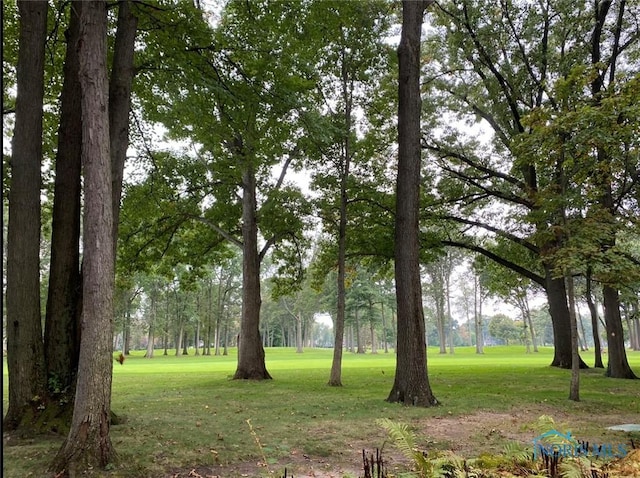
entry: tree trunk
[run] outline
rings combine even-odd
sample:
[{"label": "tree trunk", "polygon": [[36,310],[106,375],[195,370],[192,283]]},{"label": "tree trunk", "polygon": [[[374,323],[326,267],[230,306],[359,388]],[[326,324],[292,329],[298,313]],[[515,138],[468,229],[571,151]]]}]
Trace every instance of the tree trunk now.
[{"label": "tree trunk", "polygon": [[439,342],[439,354],[447,354],[446,345],[445,320],[444,307],[444,299],[440,292],[436,292],[436,296],[434,301],[436,306],[436,323]]},{"label": "tree trunk", "polygon": [[344,113],[345,127],[342,150],[340,160],[340,197],[339,214],[338,247],[337,300],[337,313],[334,325],[334,344],[332,364],[328,386],[342,386],[341,375],[342,354],[344,343],[344,327],[346,311],[346,239],[348,192],[347,187],[350,173],[351,153],[352,101],[352,94],[353,82],[350,89],[344,47],[342,53],[341,74],[342,72],[341,84],[345,110]]},{"label": "tree trunk", "polygon": [[244,168],[242,181],[243,185],[242,206],[243,265],[242,310],[240,330],[240,341],[237,368],[233,379],[251,379],[255,380],[272,379],[266,368],[264,350],[259,332],[261,299],[260,284],[260,259],[258,250],[256,180],[253,166],[246,157],[247,163]]},{"label": "tree trunk", "polygon": [[149,359],[153,358],[154,350],[154,326],[152,321],[149,325],[149,327],[147,339],[147,344],[146,351],[144,357]]},{"label": "tree trunk", "polygon": [[454,335],[453,320],[451,312],[450,295],[450,278],[451,268],[448,255],[445,259],[446,268],[445,271],[445,286],[446,300],[447,312],[448,330],[449,352],[452,356],[455,352],[454,347]]},{"label": "tree trunk", "polygon": [[569,303],[570,330],[571,334],[572,361],[569,399],[573,401],[579,401],[580,359],[578,349],[578,332],[576,316],[575,299],[573,279],[570,272],[568,272],[565,277],[566,286]]},{"label": "tree trunk", "polygon": [[357,306],[355,308],[355,321],[354,319],[355,327],[355,335],[356,349],[356,353],[361,354],[365,354],[365,346],[360,325],[359,314],[359,310]]},{"label": "tree trunk", "polygon": [[369,327],[370,325],[371,346],[371,354],[377,354],[377,343],[375,330],[375,326],[373,321],[370,321]]},{"label": "tree trunk", "polygon": [[595,360],[594,367],[597,368],[604,368],[602,360],[602,351],[599,333],[598,314],[596,306],[593,300],[592,291],[592,286],[591,271],[588,267],[586,277],[586,291],[585,293],[587,302],[591,317],[593,339],[594,341]]},{"label": "tree trunk", "polygon": [[114,251],[117,250],[117,244],[121,196],[125,161],[127,149],[129,145],[129,119],[132,85],[134,74],[134,49],[137,26],[137,18],[132,12],[130,1],[119,1],[117,28],[114,46],[113,59],[109,89],[109,117],[110,139],[110,154],[112,173],[112,196]]},{"label": "tree trunk", "polygon": [[419,210],[421,158],[420,131],[421,100],[420,95],[420,49],[422,20],[428,1],[403,0],[403,20],[400,44],[398,48],[399,70],[398,142],[399,152],[396,192],[395,259],[395,269],[397,304],[397,330],[398,335],[396,368],[394,385],[386,401],[416,406],[432,406],[438,403],[430,388],[428,377],[424,320],[419,262]]},{"label": "tree trunk", "polygon": [[182,351],[182,355],[188,355],[188,345],[189,341],[188,332],[185,330],[183,325],[183,330],[184,330],[183,334],[183,338],[182,343],[183,344]]},{"label": "tree trunk", "polygon": [[177,356],[181,356],[182,354],[183,343],[184,331],[184,324],[180,322],[178,331],[176,335],[176,342],[175,355]]},{"label": "tree trunk", "polygon": [[474,304],[474,320],[475,324],[476,344],[476,354],[484,354],[484,342],[482,326],[482,292],[480,280],[477,276],[475,279]]},{"label": "tree trunk", "polygon": [[[49,393],[56,395],[56,400],[46,405],[57,407],[62,403],[66,411],[56,410],[55,414],[69,415],[63,420],[66,428],[71,420],[80,345],[80,321],[82,286],[82,277],[80,267],[81,161],[82,144],[81,131],[81,108],[77,44],[79,36],[79,17],[77,8],[71,8],[69,28],[65,33],[67,43],[64,67],[64,77],[60,99],[60,113],[55,170],[55,178],[51,240],[51,255],[44,341]],[[56,426],[59,432],[68,432],[59,422]]]},{"label": "tree trunk", "polygon": [[384,311],[384,303],[382,303],[381,306],[382,330],[383,328],[383,340],[384,352],[386,355],[389,351],[388,346],[387,329],[386,322],[386,317]]},{"label": "tree trunk", "polygon": [[106,1],[84,2],[80,12],[80,35],[79,48],[83,138],[82,155],[84,171],[85,205],[84,216],[84,259],[82,327],[76,394],[71,429],[53,464],[53,471],[60,472],[64,470],[71,477],[80,476],[91,468],[103,468],[116,457],[110,438],[110,411],[113,357],[112,353],[114,264],[112,229],[112,209],[104,205],[111,205],[111,172],[109,151],[108,90],[106,61],[107,51],[107,20]]},{"label": "tree trunk", "polygon": [[296,353],[303,353],[303,321],[301,315],[294,316],[296,326]]},{"label": "tree trunk", "polygon": [[532,320],[530,311],[528,306],[528,304],[525,312],[526,316],[526,320],[528,324],[530,332],[532,342],[533,346],[533,352],[535,353],[539,352],[538,347],[536,334]]},{"label": "tree trunk", "polygon": [[611,286],[603,285],[604,313],[607,332],[608,350],[608,357],[609,357],[606,375],[611,378],[634,379],[638,378],[629,366],[627,359],[624,342],[624,334],[620,312],[618,291]]},{"label": "tree trunk", "polygon": [[[567,296],[563,278],[554,278],[551,265],[544,263],[545,270],[546,286],[545,291],[547,295],[549,307],[549,311],[551,315],[554,339],[554,357],[551,364],[553,366],[567,369],[571,369],[572,363],[571,334],[571,328],[569,314],[569,309],[567,303]],[[580,368],[589,368],[580,358]]]},{"label": "tree trunk", "polygon": [[44,350],[43,346],[40,301],[40,202],[44,81],[44,56],[47,31],[47,1],[19,1],[20,31],[17,71],[17,92],[14,134],[12,141],[11,182],[9,193],[9,221],[8,225],[6,311],[7,315],[7,361],[9,377],[9,403],[4,425],[9,429],[16,429],[25,421],[30,420],[30,407],[35,412],[39,404],[39,397],[44,397],[46,388]]}]

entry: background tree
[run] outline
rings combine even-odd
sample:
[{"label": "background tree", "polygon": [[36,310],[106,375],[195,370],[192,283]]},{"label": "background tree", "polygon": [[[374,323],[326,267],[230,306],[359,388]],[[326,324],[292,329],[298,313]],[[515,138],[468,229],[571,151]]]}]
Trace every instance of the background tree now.
[{"label": "background tree", "polygon": [[[282,272],[299,279],[302,271],[299,265],[304,249],[305,239],[301,232],[309,208],[300,191],[292,184],[285,182],[285,175],[291,164],[298,161],[303,128],[301,120],[306,94],[314,84],[307,77],[306,65],[293,54],[302,40],[294,34],[305,12],[286,3],[264,3],[228,2],[217,28],[212,31],[203,18],[203,13],[185,3],[178,7],[180,19],[188,19],[189,29],[185,30],[183,21],[173,21],[173,27],[156,33],[156,37],[149,39],[146,57],[154,67],[142,73],[159,88],[141,94],[148,120],[165,123],[172,138],[184,138],[194,142],[196,154],[185,152],[176,164],[188,175],[170,185],[167,196],[179,196],[186,208],[174,215],[174,224],[184,229],[190,220],[210,229],[207,235],[210,245],[223,239],[242,250],[243,262],[243,305],[241,339],[236,378],[270,379],[264,361],[264,352],[259,331],[261,295],[260,286],[260,266],[268,252]],[[175,70],[182,71],[184,82],[175,82]],[[154,106],[165,102],[171,97],[171,108]],[[175,30],[181,31],[181,40],[176,42]],[[190,68],[183,69],[185,57]],[[274,63],[274,55],[281,60]]]},{"label": "background tree", "polygon": [[[625,91],[633,87],[633,66],[621,59],[635,55],[638,43],[634,30],[635,9],[624,2],[612,10],[608,2],[596,4],[597,15],[586,6],[580,9],[566,8],[564,4],[547,3],[544,9],[530,10],[524,4],[504,3],[499,10],[472,1],[455,7],[441,4],[443,17],[438,17],[446,38],[434,36],[434,44],[443,46],[429,81],[442,94],[440,106],[474,123],[479,119],[494,133],[493,140],[462,141],[450,126],[438,140],[425,141],[425,147],[444,160],[443,169],[459,185],[457,207],[468,207],[466,217],[456,214],[456,222],[486,229],[518,245],[536,257],[543,270],[543,282],[533,275],[527,276],[545,287],[554,324],[555,350],[554,365],[569,367],[570,361],[569,318],[566,293],[562,277],[563,260],[559,251],[569,254],[577,249],[570,247],[563,220],[565,211],[585,213],[593,203],[583,180],[596,168],[598,145],[583,134],[593,135],[596,120],[581,105],[594,103],[583,94],[592,89],[594,77],[584,73],[592,71],[594,53],[604,58],[603,71],[596,79],[622,78],[623,88],[607,90],[625,105]],[[622,141],[607,144],[624,144],[624,151],[632,151],[632,143],[623,131],[632,124],[623,121],[620,129],[610,127],[616,122],[606,121],[602,126],[600,138],[616,136]],[[637,182],[627,161],[634,155],[614,153],[619,160],[613,169],[619,172],[620,184],[630,185]],[[495,222],[496,216],[484,208],[487,203],[503,203],[503,211],[512,218]],[[618,201],[624,196],[632,199],[627,188],[614,186]],[[584,232],[609,230],[604,222],[599,227],[585,228]],[[582,245],[593,245],[602,240],[592,236]],[[599,102],[595,108],[602,120],[605,109]],[[581,128],[574,128],[569,118],[580,119]],[[624,364],[620,363],[618,376],[626,375]],[[505,228],[504,224],[521,225],[521,229]],[[485,22],[490,17],[500,17],[499,21]],[[470,221],[471,210],[479,215]],[[593,189],[601,191],[606,181]],[[483,250],[490,258],[501,259]]]},{"label": "background tree", "polygon": [[329,380],[330,386],[342,386],[341,370],[346,308],[347,257],[353,250],[351,237],[353,221],[348,218],[356,198],[354,170],[371,160],[362,145],[362,132],[369,127],[363,113],[369,108],[370,97],[381,72],[387,65],[388,47],[382,42],[389,25],[385,16],[389,8],[384,2],[375,1],[364,4],[331,1],[313,3],[310,10],[310,25],[316,26],[312,32],[311,45],[318,83],[320,116],[326,131],[316,131],[309,149],[310,165],[312,169],[312,188],[319,192],[318,206],[322,220],[323,231],[331,245],[325,254],[332,255],[331,265],[337,265],[337,310],[334,320],[334,352]]},{"label": "background tree", "polygon": [[488,328],[491,335],[496,339],[502,340],[507,346],[510,342],[522,340],[523,334],[522,326],[518,326],[514,320],[503,314],[495,314],[489,321]]}]

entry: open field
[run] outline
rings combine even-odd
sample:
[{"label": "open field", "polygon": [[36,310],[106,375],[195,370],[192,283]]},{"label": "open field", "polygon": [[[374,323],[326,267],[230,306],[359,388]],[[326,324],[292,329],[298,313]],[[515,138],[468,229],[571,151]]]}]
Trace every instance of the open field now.
[{"label": "open field", "polygon": [[[498,452],[511,440],[530,445],[539,431],[534,426],[539,416],[548,414],[578,437],[601,443],[628,442],[630,437],[640,442],[640,435],[604,430],[607,426],[625,423],[640,423],[640,381],[605,379],[602,369],[581,372],[581,403],[567,400],[570,372],[549,367],[553,351],[544,348],[537,354],[525,354],[522,347],[487,347],[484,356],[477,356],[471,348],[457,348],[455,355],[439,355],[435,349],[429,351],[429,373],[432,387],[442,406],[429,409],[414,409],[384,402],[393,384],[395,361],[394,354],[343,355],[343,388],[327,387],[332,351],[315,349],[297,355],[293,349],[266,349],[267,368],[275,380],[262,382],[231,381],[236,363],[235,350],[228,356],[157,356],[151,360],[143,359],[140,352],[128,358],[122,366],[114,362],[113,410],[126,421],[112,428],[112,438],[121,460],[108,472],[93,475],[114,477],[281,476],[285,467],[297,478],[308,476],[359,476],[361,450],[382,447],[386,435],[374,422],[382,417],[410,424],[425,450],[450,449],[466,457],[488,452]],[[43,471],[63,440],[59,437],[45,437],[35,440],[4,436],[3,476],[10,478],[47,476]],[[391,468],[405,465],[388,443],[384,450]],[[636,374],[640,374],[640,352],[627,352]],[[6,362],[4,368],[3,411],[7,405]],[[593,360],[589,351],[582,356],[590,364]]]}]

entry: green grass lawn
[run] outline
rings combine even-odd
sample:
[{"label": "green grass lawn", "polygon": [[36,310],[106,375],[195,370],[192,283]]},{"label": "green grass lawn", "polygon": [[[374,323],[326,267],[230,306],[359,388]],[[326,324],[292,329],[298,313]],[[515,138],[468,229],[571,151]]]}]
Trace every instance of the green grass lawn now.
[{"label": "green grass lawn", "polygon": [[[377,418],[385,417],[410,424],[420,436],[425,447],[448,447],[454,445],[480,454],[487,446],[501,446],[515,433],[527,440],[534,436],[533,423],[538,415],[549,414],[586,436],[611,441],[614,436],[604,431],[604,425],[616,417],[640,423],[640,381],[605,379],[602,370],[588,370],[581,373],[581,403],[568,401],[569,371],[551,368],[552,350],[543,348],[536,354],[525,354],[522,347],[487,347],[484,355],[478,357],[472,348],[457,348],[455,355],[439,355],[437,349],[429,349],[429,374],[432,387],[442,406],[428,409],[409,408],[384,401],[392,388],[395,366],[395,354],[359,355],[345,353],[343,359],[343,388],[327,387],[332,354],[328,349],[309,349],[298,355],[294,349],[266,349],[267,368],[275,380],[255,382],[230,380],[236,366],[235,350],[228,356],[157,356],[151,360],[144,359],[141,352],[135,352],[121,365],[114,362],[112,410],[126,421],[112,428],[112,438],[120,458],[110,471],[95,476],[126,477],[169,477],[190,467],[222,465],[230,469],[228,476],[240,476],[237,463],[267,462],[264,472],[283,473],[279,467],[300,456],[319,457],[342,464],[351,462],[357,470],[361,448],[373,449],[382,445],[385,434],[374,424]],[[43,471],[62,441],[58,436],[34,440],[18,440],[12,437],[4,445],[3,477],[46,476]],[[453,430],[445,430],[449,423],[469,427],[470,417],[488,416],[493,419],[513,416],[513,422],[499,438],[469,434],[462,438]],[[640,352],[627,352],[635,372],[640,375]],[[6,411],[7,383],[5,362],[3,407]],[[437,440],[430,433],[442,424]],[[587,351],[582,357],[589,363],[593,360]]]}]

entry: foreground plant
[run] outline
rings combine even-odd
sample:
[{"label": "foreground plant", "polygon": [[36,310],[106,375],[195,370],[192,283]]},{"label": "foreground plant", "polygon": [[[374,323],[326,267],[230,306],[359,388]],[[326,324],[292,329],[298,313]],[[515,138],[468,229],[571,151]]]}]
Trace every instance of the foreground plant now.
[{"label": "foreground plant", "polygon": [[[493,477],[598,478],[608,478],[639,475],[627,474],[629,470],[640,470],[640,450],[635,450],[626,457],[614,460],[603,460],[585,456],[563,456],[560,452],[551,456],[543,455],[539,457],[529,448],[516,443],[508,443],[501,454],[486,454],[474,459],[466,459],[450,451],[437,451],[429,454],[418,447],[416,437],[407,424],[395,422],[388,419],[379,419],[375,422],[384,429],[397,448],[411,461],[414,470],[411,475],[423,478],[489,478]],[[558,431],[554,420],[547,416],[541,416],[535,426],[547,432],[553,427],[553,432],[540,435],[559,446],[567,445],[566,440],[570,440],[572,445],[581,445],[569,432],[562,433]]]}]

